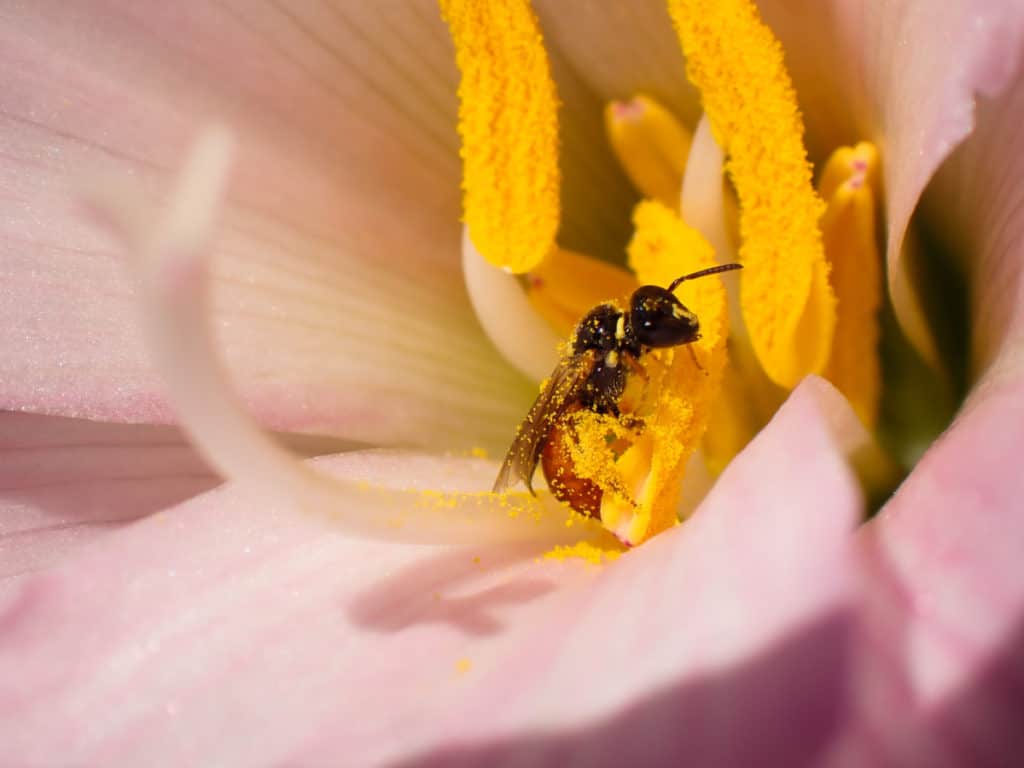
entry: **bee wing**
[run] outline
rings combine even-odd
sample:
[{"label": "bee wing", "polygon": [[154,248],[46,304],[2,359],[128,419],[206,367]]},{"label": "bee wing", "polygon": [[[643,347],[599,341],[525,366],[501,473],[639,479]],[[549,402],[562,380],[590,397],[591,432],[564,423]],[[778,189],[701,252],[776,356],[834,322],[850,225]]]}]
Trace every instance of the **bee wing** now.
[{"label": "bee wing", "polygon": [[506,455],[493,487],[493,492],[502,492],[521,480],[533,494],[532,480],[544,443],[556,421],[576,399],[584,383],[593,369],[596,354],[592,349],[580,354],[569,356],[560,361],[517,430],[516,436]]}]

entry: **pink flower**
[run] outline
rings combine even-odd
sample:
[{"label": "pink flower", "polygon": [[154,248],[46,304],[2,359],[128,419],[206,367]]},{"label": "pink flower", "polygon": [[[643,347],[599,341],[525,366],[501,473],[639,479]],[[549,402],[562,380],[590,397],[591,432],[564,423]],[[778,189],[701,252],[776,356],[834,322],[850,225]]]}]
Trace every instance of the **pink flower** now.
[{"label": "pink flower", "polygon": [[[149,192],[165,190],[191,137],[212,117],[230,122],[241,139],[211,271],[217,336],[244,404],[273,430],[332,436],[290,439],[348,486],[486,491],[494,463],[438,453],[482,447],[499,454],[533,389],[488,346],[460,285],[455,73],[444,28],[431,3],[267,7],[109,3],[79,8],[41,1],[7,10],[3,26],[3,265],[0,476],[0,754],[4,763],[566,764],[1004,764],[1024,751],[1019,722],[1024,703],[1024,582],[1017,571],[1024,532],[1017,455],[1024,445],[1019,192],[1024,160],[1016,135],[1024,105],[1024,13],[1011,2],[762,3],[762,11],[784,43],[816,152],[868,135],[885,148],[889,270],[898,311],[913,336],[916,308],[901,293],[901,244],[922,194],[921,222],[946,240],[969,287],[971,392],[958,416],[876,518],[858,528],[862,496],[845,460],[856,432],[848,405],[821,380],[807,379],[727,471],[692,519],[605,567],[539,559],[558,529],[521,541],[441,546],[352,537],[344,521],[373,519],[380,496],[311,514],[245,483],[221,486],[176,430],[137,320],[138,289],[107,241],[73,206],[74,190],[100,175],[129,176]],[[574,74],[567,109],[645,85],[690,105],[676,44],[659,2],[596,9],[549,2],[538,9],[546,34]]]}]

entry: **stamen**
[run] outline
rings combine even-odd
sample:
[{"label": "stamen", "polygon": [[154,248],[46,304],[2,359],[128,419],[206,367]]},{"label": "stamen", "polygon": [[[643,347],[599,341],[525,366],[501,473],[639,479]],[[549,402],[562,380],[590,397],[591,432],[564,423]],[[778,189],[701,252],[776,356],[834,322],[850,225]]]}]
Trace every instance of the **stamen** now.
[{"label": "stamen", "polygon": [[163,212],[152,222],[123,197],[101,196],[91,202],[102,222],[113,224],[135,260],[142,292],[145,326],[155,364],[166,381],[182,425],[203,455],[226,477],[252,486],[267,500],[331,516],[350,534],[412,542],[478,543],[490,540],[537,540],[551,543],[598,540],[607,533],[551,501],[537,501],[527,494],[455,493],[404,491],[345,481],[322,473],[301,462],[255,423],[230,389],[210,333],[207,263],[224,195],[233,144],[225,129],[210,129],[198,140]]},{"label": "stamen", "polygon": [[462,244],[462,260],[465,283],[476,314],[488,336],[502,356],[520,371],[535,381],[541,381],[550,375],[558,360],[558,346],[566,337],[555,333],[551,326],[534,310],[518,279],[509,272],[494,266],[482,257],[464,229]]},{"label": "stamen", "polygon": [[849,181],[853,181],[858,185],[865,183],[870,187],[876,199],[880,199],[882,191],[880,160],[877,148],[871,142],[860,142],[852,147],[846,146],[840,147],[831,154],[822,171],[818,184],[818,191],[821,198],[827,202],[831,200],[840,186]]},{"label": "stamen", "polygon": [[837,322],[832,354],[824,375],[848,398],[858,416],[869,429],[875,428],[881,389],[881,373],[878,347],[880,332],[878,313],[882,299],[881,256],[878,249],[875,225],[875,196],[880,176],[877,150],[871,144],[861,143],[854,147],[843,147],[833,153],[824,169],[819,186],[828,206],[821,223],[826,253],[831,266],[831,281],[837,296]]},{"label": "stamen", "polygon": [[[681,206],[685,221],[707,239],[712,248],[719,263],[728,263],[734,261],[734,250],[727,234],[726,228],[724,194],[722,183],[723,175],[723,153],[712,133],[710,122],[706,114],[702,114],[697,126],[685,167],[685,174],[681,188]],[[726,277],[726,286],[730,285],[734,276]],[[737,302],[735,312],[739,311]]]},{"label": "stamen", "polygon": [[626,102],[611,102],[606,106],[604,115],[606,132],[612,149],[630,180],[645,197],[655,199],[672,208],[676,208],[679,201],[679,192],[691,142],[690,134],[669,111],[647,96],[639,95]]},{"label": "stamen", "polygon": [[559,190],[557,96],[538,24],[527,0],[441,0],[440,5],[456,50],[456,63],[462,76],[459,88],[459,129],[462,139],[464,206],[465,223],[476,247],[488,262],[517,274],[531,270],[551,252],[560,221]]},{"label": "stamen", "polygon": [[[712,412],[703,445],[708,471],[717,476],[740,450],[751,440],[782,402],[783,393],[765,374],[754,352],[740,307],[738,273],[724,275],[723,280],[728,294],[729,330],[729,364],[724,373],[718,403]],[[733,240],[729,235],[729,199],[723,189],[723,154],[713,135],[707,115],[702,115],[696,129],[683,183],[682,204],[685,221],[696,229],[711,243],[720,264],[735,261]]]},{"label": "stamen", "polygon": [[740,199],[741,260],[746,268],[741,278],[741,305],[754,350],[770,378],[789,389],[806,374],[821,371],[828,360],[835,323],[835,299],[828,281],[828,273],[818,223],[824,207],[811,186],[811,171],[802,142],[803,127],[791,82],[784,66],[781,46],[759,17],[750,0],[669,0],[669,9],[686,56],[688,77],[699,89],[717,139],[728,155],[727,167]]},{"label": "stamen", "polygon": [[635,278],[627,271],[596,259],[557,247],[552,254],[527,275],[527,295],[535,311],[542,316],[563,339],[569,338],[580,319],[595,306],[607,300],[625,300],[639,286]]}]

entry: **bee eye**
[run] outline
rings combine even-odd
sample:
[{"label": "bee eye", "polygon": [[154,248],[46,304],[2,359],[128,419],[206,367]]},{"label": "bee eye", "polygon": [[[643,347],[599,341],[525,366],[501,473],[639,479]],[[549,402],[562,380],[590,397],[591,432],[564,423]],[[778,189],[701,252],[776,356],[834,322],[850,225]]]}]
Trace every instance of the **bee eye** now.
[{"label": "bee eye", "polygon": [[695,341],[699,334],[699,323],[695,314],[689,310],[670,292],[657,286],[642,286],[632,295],[630,314],[633,331],[640,344],[650,347],[661,348],[674,346]]}]

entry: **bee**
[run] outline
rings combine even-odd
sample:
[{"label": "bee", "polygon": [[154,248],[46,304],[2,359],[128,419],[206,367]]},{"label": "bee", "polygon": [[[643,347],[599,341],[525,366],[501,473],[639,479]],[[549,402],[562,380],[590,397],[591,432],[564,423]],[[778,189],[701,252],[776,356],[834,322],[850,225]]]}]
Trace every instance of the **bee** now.
[{"label": "bee", "polygon": [[700,338],[699,319],[672,293],[680,284],[689,280],[742,268],[739,263],[730,263],[687,274],[676,279],[667,287],[644,285],[633,291],[626,311],[611,303],[602,303],[590,311],[578,324],[573,334],[568,352],[559,362],[521,424],[501,466],[493,487],[493,492],[502,492],[521,481],[535,495],[531,480],[540,461],[552,493],[581,513],[599,517],[602,490],[594,482],[565,469],[572,466],[569,442],[573,438],[569,430],[563,428],[573,413],[583,409],[621,419],[620,402],[631,372],[642,371],[641,361],[649,350],[690,344]]}]

